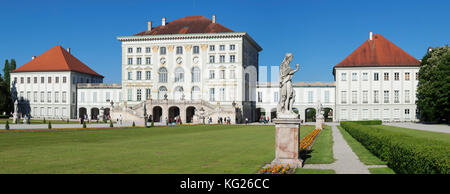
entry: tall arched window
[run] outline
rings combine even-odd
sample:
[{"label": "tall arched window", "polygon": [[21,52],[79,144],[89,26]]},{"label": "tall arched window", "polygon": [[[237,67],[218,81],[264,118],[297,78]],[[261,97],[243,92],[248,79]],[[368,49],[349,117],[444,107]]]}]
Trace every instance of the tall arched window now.
[{"label": "tall arched window", "polygon": [[164,99],[164,95],[167,94],[167,88],[165,86],[161,86],[160,88],[159,86],[158,95],[158,99]]},{"label": "tall arched window", "polygon": [[167,69],[165,67],[161,67],[159,70],[159,82],[163,83],[167,83]]},{"label": "tall arched window", "polygon": [[192,77],[191,75],[192,79],[192,82],[200,82],[201,80],[201,75],[200,68],[196,67],[193,67],[192,70]]},{"label": "tall arched window", "polygon": [[175,69],[175,82],[184,82],[184,69],[180,67],[179,67]]},{"label": "tall arched window", "polygon": [[201,94],[200,89],[198,86],[193,86],[191,90],[191,99],[193,100],[197,100],[201,98]]},{"label": "tall arched window", "polygon": [[184,92],[183,87],[179,86],[177,86],[174,91],[174,99],[177,100],[181,100]]},{"label": "tall arched window", "polygon": [[249,101],[249,91],[250,93],[249,88],[249,80],[250,82],[249,74],[247,73],[245,73],[245,101]]}]

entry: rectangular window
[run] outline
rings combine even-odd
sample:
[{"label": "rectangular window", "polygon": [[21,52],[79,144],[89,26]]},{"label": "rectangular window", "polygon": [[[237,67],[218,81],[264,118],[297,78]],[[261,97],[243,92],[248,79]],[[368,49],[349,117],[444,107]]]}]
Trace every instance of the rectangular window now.
[{"label": "rectangular window", "polygon": [[66,92],[62,92],[62,103],[66,103]]},{"label": "rectangular window", "polygon": [[166,47],[161,47],[160,50],[160,55],[165,55],[166,53]]},{"label": "rectangular window", "polygon": [[313,97],[313,91],[308,91],[308,103],[313,103],[314,102]]},{"label": "rectangular window", "polygon": [[347,110],[345,109],[341,109],[340,119],[343,120],[347,120],[348,115],[347,114]]},{"label": "rectangular window", "polygon": [[233,50],[231,51],[235,50],[235,45],[233,44],[231,45],[230,46],[230,50]]},{"label": "rectangular window", "polygon": [[31,97],[30,99],[31,95],[31,92],[29,91],[28,90],[26,99],[30,102],[31,102]]},{"label": "rectangular window", "polygon": [[258,94],[258,102],[262,102],[262,92],[259,91]]},{"label": "rectangular window", "polygon": [[136,80],[141,80],[141,73],[143,72],[140,71],[135,72],[137,73],[136,75],[136,77],[137,75]]},{"label": "rectangular window", "polygon": [[214,45],[210,45],[209,48],[210,51],[215,51],[215,46]]},{"label": "rectangular window", "polygon": [[67,81],[67,79],[64,75],[63,79],[63,83],[66,83]]},{"label": "rectangular window", "polygon": [[230,70],[230,79],[235,79],[235,70]]},{"label": "rectangular window", "polygon": [[37,77],[34,77],[34,83],[37,83]]},{"label": "rectangular window", "polygon": [[219,48],[220,51],[224,51],[225,49],[225,45],[220,45]]},{"label": "rectangular window", "polygon": [[230,63],[234,63],[235,61],[235,55],[230,55]]},{"label": "rectangular window", "polygon": [[410,91],[409,90],[405,90],[404,99],[405,97],[405,103],[410,103]]},{"label": "rectangular window", "polygon": [[176,54],[183,54],[183,48],[181,46],[177,46],[176,49]]},{"label": "rectangular window", "polygon": [[48,83],[51,83],[52,81],[51,77],[48,77]]},{"label": "rectangular window", "polygon": [[128,91],[128,101],[132,101],[132,89],[130,88],[129,87],[127,93]]},{"label": "rectangular window", "polygon": [[209,59],[210,59],[209,62],[211,63],[215,63],[215,57],[214,56],[210,56]]},{"label": "rectangular window", "polygon": [[372,113],[372,118],[378,120],[380,119],[380,116],[379,109],[374,109]]},{"label": "rectangular window", "polygon": [[151,52],[151,48],[150,47],[146,47],[146,53],[150,53]]},{"label": "rectangular window", "polygon": [[146,63],[147,65],[151,64],[151,58],[150,57],[146,57]]},{"label": "rectangular window", "polygon": [[368,81],[368,74],[369,73],[365,72],[363,74],[363,78],[362,76],[363,81]]},{"label": "rectangular window", "polygon": [[341,73],[341,81],[346,81],[346,73]]},{"label": "rectangular window", "polygon": [[137,64],[140,65],[142,64],[142,60],[139,56],[139,58],[137,58]]},{"label": "rectangular window", "polygon": [[347,102],[347,91],[341,91],[341,104],[346,104]]},{"label": "rectangular window", "polygon": [[330,92],[331,91],[326,90],[328,91],[325,91],[324,96],[324,101],[325,103],[329,103],[330,101],[330,97],[329,99],[330,94],[329,96]]},{"label": "rectangular window", "polygon": [[141,97],[142,93],[141,94],[141,89],[137,89],[137,99],[136,97],[137,101],[141,101]]},{"label": "rectangular window", "polygon": [[384,92],[384,103],[389,103],[389,92],[390,91],[386,90]]},{"label": "rectangular window", "polygon": [[352,81],[357,81],[357,73],[352,73]]},{"label": "rectangular window", "polygon": [[225,61],[225,56],[224,55],[220,55],[219,59],[220,63],[224,63]]},{"label": "rectangular window", "polygon": [[389,79],[389,73],[384,73],[384,81],[388,81]]},{"label": "rectangular window", "polygon": [[364,91],[363,92],[363,103],[368,103],[368,91],[366,90]]},{"label": "rectangular window", "polygon": [[394,80],[398,81],[399,79],[399,74],[400,73],[396,72],[394,74]]},{"label": "rectangular window", "polygon": [[225,70],[220,70],[219,73],[219,79],[225,79]]},{"label": "rectangular window", "polygon": [[215,100],[214,91],[215,93],[214,89],[216,88],[210,88],[210,97],[209,101],[214,102]]},{"label": "rectangular window", "polygon": [[378,73],[374,73],[374,81],[378,81],[379,79],[379,74]]},{"label": "rectangular window", "polygon": [[37,102],[38,100],[37,101],[38,95],[37,97],[37,93],[36,90],[33,94],[33,102]]},{"label": "rectangular window", "polygon": [[363,109],[363,113],[362,118],[364,120],[368,120],[369,110],[367,109]]},{"label": "rectangular window", "polygon": [[82,92],[80,94],[80,102],[83,103],[85,102],[85,94],[86,93]]},{"label": "rectangular window", "polygon": [[199,46],[193,46],[193,54],[199,54]]},{"label": "rectangular window", "polygon": [[405,72],[405,80],[408,80],[406,81],[410,80],[410,73],[409,72]]},{"label": "rectangular window", "polygon": [[151,89],[147,88],[146,91],[146,98],[144,99],[149,100],[150,99],[151,91]]},{"label": "rectangular window", "polygon": [[419,76],[418,72],[416,72],[415,75],[415,80],[418,80]]},{"label": "rectangular window", "polygon": [[151,80],[151,71],[146,71],[146,80]]},{"label": "rectangular window", "polygon": [[394,90],[394,103],[399,103],[400,102],[399,99],[399,90]]},{"label": "rectangular window", "polygon": [[111,98],[110,100],[110,92],[106,92],[105,94],[105,98],[106,102],[110,102]]},{"label": "rectangular window", "polygon": [[210,74],[209,79],[215,79],[215,71],[214,70],[210,70],[209,76]]},{"label": "rectangular window", "polygon": [[43,103],[45,99],[44,94],[44,92],[41,92],[40,97],[40,102]]},{"label": "rectangular window", "polygon": [[45,82],[45,78],[43,77],[41,77],[41,83],[43,84]]},{"label": "rectangular window", "polygon": [[352,104],[356,104],[357,102],[357,91],[352,91]]},{"label": "rectangular window", "polygon": [[133,52],[133,48],[128,48],[128,53],[132,53]]},{"label": "rectangular window", "polygon": [[278,102],[279,100],[279,94],[278,96],[279,93],[278,92],[274,92],[274,102]]},{"label": "rectangular window", "polygon": [[142,50],[139,46],[136,51],[137,53],[141,53]]},{"label": "rectangular window", "polygon": [[224,101],[225,99],[225,88],[220,88],[219,91],[219,99],[220,101]]},{"label": "rectangular window", "polygon": [[55,83],[59,83],[59,77],[55,77]]},{"label": "rectangular window", "polygon": [[128,80],[132,80],[132,72],[128,72]]},{"label": "rectangular window", "polygon": [[54,94],[55,99],[55,103],[59,103],[59,92],[55,92],[55,96]]},{"label": "rectangular window", "polygon": [[128,65],[132,65],[133,63],[133,58],[128,58]]},{"label": "rectangular window", "polygon": [[29,77],[27,77],[27,83],[29,84],[31,82],[31,78]]}]

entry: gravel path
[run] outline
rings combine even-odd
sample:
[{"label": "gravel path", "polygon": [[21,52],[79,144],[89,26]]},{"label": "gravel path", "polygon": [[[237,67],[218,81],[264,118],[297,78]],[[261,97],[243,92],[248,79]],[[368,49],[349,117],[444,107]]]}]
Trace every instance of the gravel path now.
[{"label": "gravel path", "polygon": [[[368,170],[368,166],[364,165],[359,159],[345,140],[339,130],[336,126],[338,124],[331,124],[332,129],[333,141],[334,141],[333,146],[333,154],[336,161],[331,164],[307,164],[302,168],[317,169],[332,169],[338,174],[370,174],[370,171]],[[383,166],[376,166],[379,167],[385,167]]]},{"label": "gravel path", "polygon": [[383,123],[383,125],[386,125],[399,127],[413,129],[428,131],[446,133],[450,133],[450,127],[449,125],[435,124],[426,124],[416,123],[407,122],[403,123]]}]

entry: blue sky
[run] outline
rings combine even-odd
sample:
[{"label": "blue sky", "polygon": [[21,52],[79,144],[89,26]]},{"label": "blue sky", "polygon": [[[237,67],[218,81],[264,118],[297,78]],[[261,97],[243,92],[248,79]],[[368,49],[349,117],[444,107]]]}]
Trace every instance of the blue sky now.
[{"label": "blue sky", "polygon": [[0,62],[2,68],[5,59],[15,58],[19,66],[29,61],[33,55],[39,55],[57,44],[66,48],[70,47],[73,54],[83,62],[105,77],[104,82],[121,82],[121,55],[120,42],[115,38],[145,31],[148,20],[152,20],[154,25],[160,25],[162,16],[169,21],[186,16],[202,15],[210,18],[212,14],[217,14],[217,22],[235,31],[246,32],[262,46],[263,50],[260,54],[260,66],[280,65],[285,53],[290,52],[294,54],[293,64],[300,63],[301,71],[294,76],[295,81],[333,81],[332,67],[341,61],[367,39],[370,31],[381,34],[413,56],[419,59],[423,57],[428,46],[434,47],[449,44],[450,30],[450,1],[444,0],[409,1],[397,0],[362,1],[330,0],[289,1],[273,0],[262,1],[252,0],[193,0],[101,1],[90,0],[68,1],[30,1],[0,1]]}]

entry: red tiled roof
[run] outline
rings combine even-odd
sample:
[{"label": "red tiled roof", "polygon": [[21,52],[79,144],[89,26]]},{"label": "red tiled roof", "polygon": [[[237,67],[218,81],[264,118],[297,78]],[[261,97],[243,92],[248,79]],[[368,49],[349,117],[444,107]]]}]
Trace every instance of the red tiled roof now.
[{"label": "red tiled roof", "polygon": [[72,71],[89,74],[91,75],[98,76],[103,78],[103,76],[97,73],[68,52],[61,46],[57,45],[50,49],[45,52],[39,56],[25,64],[12,71],[13,72],[26,72],[41,71],[39,72],[46,71]]},{"label": "red tiled roof", "polygon": [[419,66],[420,61],[413,57],[397,46],[379,34],[373,34],[373,40],[368,39],[354,51],[342,61],[334,67],[361,67],[368,66],[366,67],[387,66]]},{"label": "red tiled roof", "polygon": [[150,31],[147,30],[136,34],[133,36],[150,35],[174,34],[179,34],[202,33],[211,33],[230,32],[234,32],[233,30],[229,29],[218,23],[214,23],[209,19],[203,16],[188,16],[166,23],[165,27],[161,25],[156,27],[155,27]]}]

